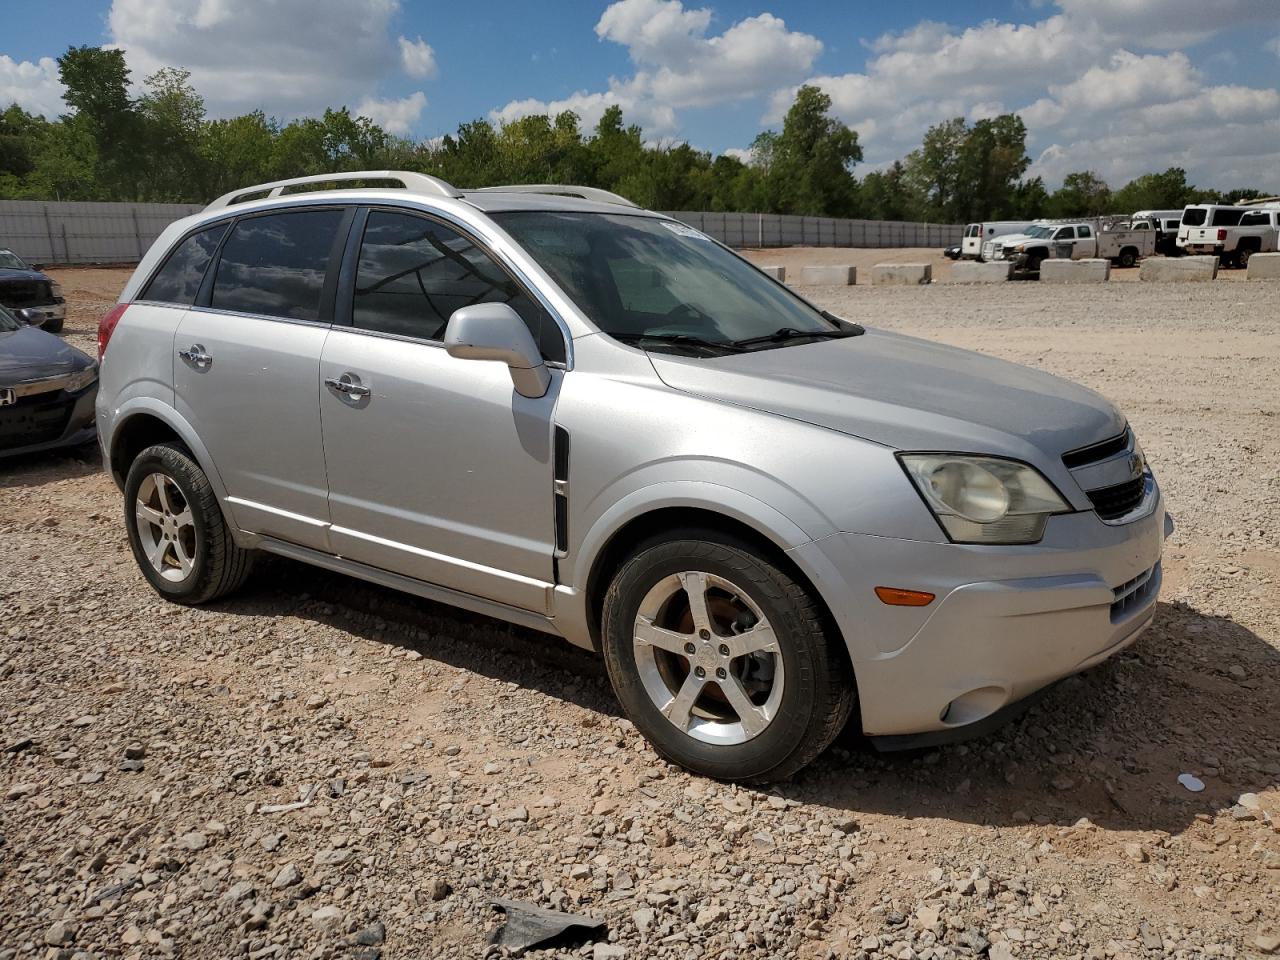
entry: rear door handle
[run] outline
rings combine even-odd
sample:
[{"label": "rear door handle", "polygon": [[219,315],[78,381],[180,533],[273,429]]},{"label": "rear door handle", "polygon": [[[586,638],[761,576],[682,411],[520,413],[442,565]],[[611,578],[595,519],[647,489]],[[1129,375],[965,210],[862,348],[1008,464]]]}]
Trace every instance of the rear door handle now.
[{"label": "rear door handle", "polygon": [[179,351],[178,354],[183,360],[200,368],[205,368],[212,365],[212,356],[206,352],[204,346],[200,344],[194,344],[190,347]]},{"label": "rear door handle", "polygon": [[325,384],[338,393],[348,398],[356,400],[363,399],[371,395],[371,388],[363,385],[356,381],[353,374],[344,374],[340,377],[330,377],[325,379]]}]

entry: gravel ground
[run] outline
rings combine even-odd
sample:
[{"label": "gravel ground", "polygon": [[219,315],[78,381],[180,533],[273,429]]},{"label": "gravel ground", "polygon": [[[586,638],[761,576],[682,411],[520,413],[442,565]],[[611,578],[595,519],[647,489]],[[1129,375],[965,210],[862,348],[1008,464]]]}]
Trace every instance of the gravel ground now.
[{"label": "gravel ground", "polygon": [[[528,954],[535,957],[658,958],[1246,957],[1280,950],[1280,348],[1276,283],[1217,284],[803,289],[804,293],[849,318],[986,351],[1071,377],[1103,391],[1124,407],[1159,474],[1177,520],[1157,622],[1138,644],[1099,668],[1061,685],[1023,719],[971,744],[885,758],[850,735],[793,782],[765,789],[720,785],[661,763],[617,711],[600,665],[592,656],[530,633],[277,559],[263,561],[242,594],[198,611],[161,603],[136,572],[124,538],[119,495],[90,452],[0,464],[0,957],[477,958],[501,896],[605,919],[607,940]],[[72,297],[67,339],[92,350],[93,325],[126,277],[122,271],[66,270],[58,276]],[[1205,782],[1199,794],[1177,784],[1183,772]]]}]

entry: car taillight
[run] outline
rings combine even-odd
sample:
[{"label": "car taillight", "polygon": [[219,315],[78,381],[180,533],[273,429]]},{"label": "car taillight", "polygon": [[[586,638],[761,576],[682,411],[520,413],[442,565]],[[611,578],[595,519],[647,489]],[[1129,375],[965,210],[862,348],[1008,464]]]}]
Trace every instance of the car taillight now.
[{"label": "car taillight", "polygon": [[1225,241],[1227,236],[1227,229],[1219,229],[1217,232],[1217,240],[1221,242]]},{"label": "car taillight", "polygon": [[128,304],[120,303],[115,306],[100,319],[97,334],[99,363],[103,358],[111,337],[117,325],[127,309]]}]

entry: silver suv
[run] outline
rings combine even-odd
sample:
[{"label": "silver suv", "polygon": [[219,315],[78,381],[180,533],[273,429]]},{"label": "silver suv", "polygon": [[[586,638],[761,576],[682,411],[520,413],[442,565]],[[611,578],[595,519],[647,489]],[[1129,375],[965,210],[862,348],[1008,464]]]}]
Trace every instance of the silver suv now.
[{"label": "silver suv", "polygon": [[286,181],[236,192],[166,230],[147,255],[98,331],[102,366],[97,411],[105,462],[124,493],[127,532],[142,574],[165,598],[194,605],[223,595],[243,582],[256,551],[267,551],[503,619],[601,651],[622,707],[661,755],[725,780],[788,777],[823,750],[851,716],[882,749],[928,745],[989,729],[1057,679],[1089,667],[1131,643],[1154,616],[1166,519],[1159,489],[1123,416],[1097,393],[1001,360],[857,325],[820,310],[704,234],[598,189],[556,186],[459,190],[427,176],[384,171]]}]

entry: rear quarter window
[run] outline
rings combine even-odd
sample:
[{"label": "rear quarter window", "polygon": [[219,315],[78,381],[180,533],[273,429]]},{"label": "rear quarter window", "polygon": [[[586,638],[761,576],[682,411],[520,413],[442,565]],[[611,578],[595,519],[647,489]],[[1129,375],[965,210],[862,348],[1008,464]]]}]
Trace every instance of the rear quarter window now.
[{"label": "rear quarter window", "polygon": [[154,275],[141,296],[143,300],[189,306],[194,303],[209,264],[229,224],[221,222],[188,236],[173,249],[158,272]]},{"label": "rear quarter window", "polygon": [[1211,225],[1215,227],[1223,227],[1239,225],[1243,212],[1239,210],[1223,209],[1219,209],[1214,211]]},{"label": "rear quarter window", "polygon": [[223,246],[216,269],[210,306],[214,308],[275,317],[313,321],[320,320],[322,294],[337,235],[345,214],[340,208],[319,210],[302,210],[248,217],[237,222]]}]

